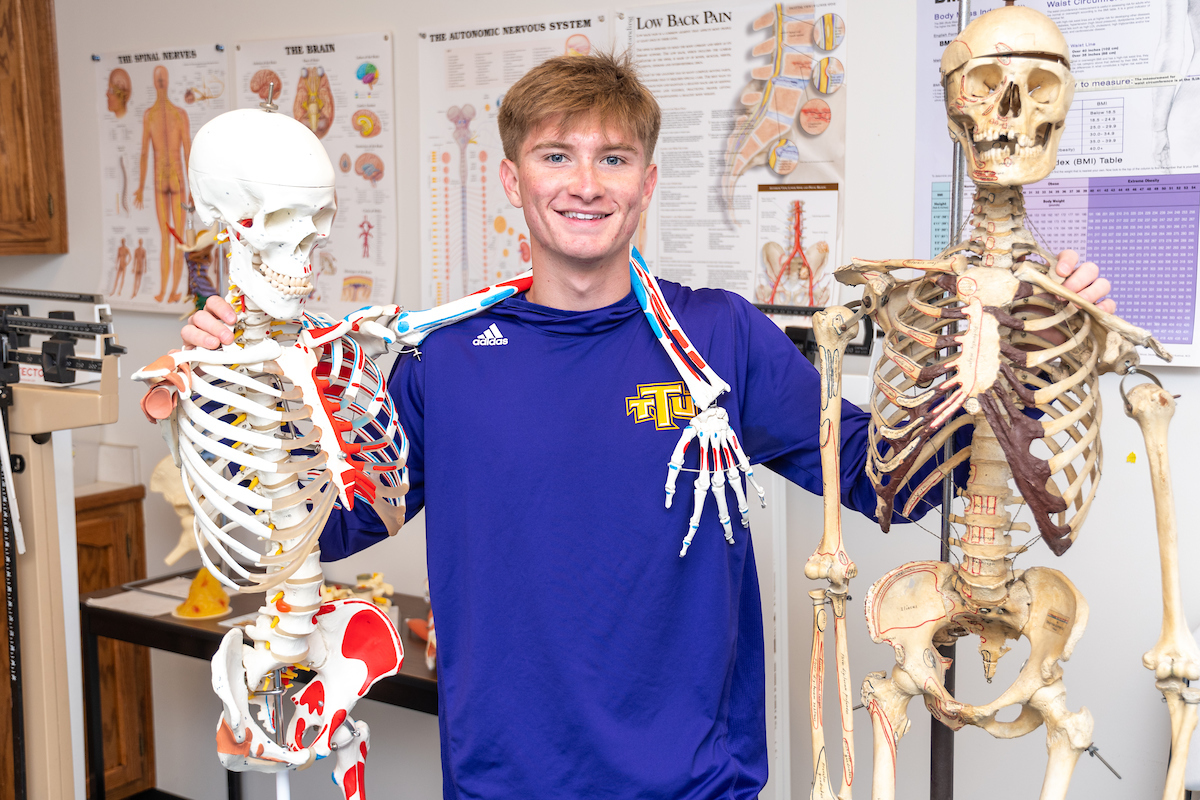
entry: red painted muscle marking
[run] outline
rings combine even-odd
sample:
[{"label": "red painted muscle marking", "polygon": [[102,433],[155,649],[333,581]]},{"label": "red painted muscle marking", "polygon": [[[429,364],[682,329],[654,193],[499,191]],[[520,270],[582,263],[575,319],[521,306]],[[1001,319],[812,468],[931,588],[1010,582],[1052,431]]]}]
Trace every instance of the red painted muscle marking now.
[{"label": "red painted muscle marking", "polygon": [[323,713],[325,698],[325,692],[323,682],[319,680],[314,680],[299,697],[293,699],[297,706],[305,706],[309,714],[319,714]]},{"label": "red painted muscle marking", "polygon": [[305,721],[302,717],[296,720],[296,725],[294,733],[295,748],[300,748],[304,747],[303,736],[306,726]]},{"label": "red painted muscle marking", "polygon": [[397,669],[399,665],[394,644],[395,633],[390,624],[375,609],[367,609],[354,614],[347,623],[342,645],[342,655],[362,661],[367,669],[367,675],[358,693],[360,697],[364,695],[372,683],[385,674]]},{"label": "red painted muscle marking", "polygon": [[347,713],[345,709],[339,709],[334,713],[332,721],[328,729],[328,743],[331,750],[333,745],[332,738],[333,734],[337,731],[346,719]]}]

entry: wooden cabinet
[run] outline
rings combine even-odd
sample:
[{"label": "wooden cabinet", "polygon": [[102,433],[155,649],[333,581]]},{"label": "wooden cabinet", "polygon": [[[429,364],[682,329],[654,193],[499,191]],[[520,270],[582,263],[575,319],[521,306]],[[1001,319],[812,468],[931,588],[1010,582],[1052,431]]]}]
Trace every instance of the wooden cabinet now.
[{"label": "wooden cabinet", "polygon": [[0,255],[67,252],[65,185],[53,0],[0,0]]},{"label": "wooden cabinet", "polygon": [[[106,798],[118,800],[155,786],[155,762],[149,652],[146,648],[105,638],[99,641],[101,700],[104,741]],[[145,495],[145,488],[139,485],[114,488],[76,497],[76,513],[79,590],[81,594],[144,578],[146,574],[142,501]]]}]

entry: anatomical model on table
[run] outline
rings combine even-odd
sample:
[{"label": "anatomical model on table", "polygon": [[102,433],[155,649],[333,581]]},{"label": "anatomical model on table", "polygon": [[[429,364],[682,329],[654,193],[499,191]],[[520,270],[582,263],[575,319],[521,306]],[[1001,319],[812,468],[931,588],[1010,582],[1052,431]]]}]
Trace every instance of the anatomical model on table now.
[{"label": "anatomical model on table", "polygon": [[[890,674],[871,673],[861,689],[874,729],[874,786],[875,800],[895,797],[895,744],[910,726],[905,709],[919,695],[933,715],[952,729],[975,724],[1000,739],[1021,736],[1045,723],[1050,756],[1040,797],[1064,798],[1077,757],[1092,746],[1092,719],[1087,710],[1069,710],[1060,662],[1068,659],[1087,622],[1088,604],[1063,573],[1049,568],[1015,569],[1013,561],[1027,546],[1013,546],[1010,531],[1031,532],[1030,523],[1013,521],[1024,505],[1051,551],[1060,555],[1076,540],[1097,488],[1101,470],[1099,374],[1131,371],[1139,362],[1134,346],[1150,347],[1160,358],[1171,358],[1151,335],[1071,293],[1047,273],[1057,259],[1038,245],[1026,228],[1022,186],[1051,173],[1074,91],[1067,44],[1050,19],[1028,8],[1004,7],[977,18],[945,49],[941,64],[951,136],[961,144],[976,188],[970,238],[930,260],[855,261],[837,271],[839,281],[865,288],[859,311],[832,307],[813,322],[826,362],[822,381],[836,388],[842,349],[857,318],[869,313],[885,333],[884,353],[874,373],[868,472],[879,496],[878,515],[886,531],[897,493],[948,444],[952,454],[916,485],[901,512],[908,516],[951,469],[969,463],[964,512],[950,518],[965,531],[949,543],[961,551],[960,563],[916,562],[897,567],[875,583],[866,596],[866,617],[873,640],[893,646],[897,664]],[[992,679],[1008,639],[1028,638],[1031,653],[1014,684],[988,705],[974,706],[957,701],[943,685],[948,662],[935,649],[969,633],[979,636],[986,678]],[[819,623],[827,595],[841,626],[848,582],[857,571],[842,547],[836,509],[826,496],[826,534],[805,571],[811,579],[828,579],[830,588],[812,592]],[[1173,604],[1165,599],[1164,639],[1146,658],[1165,693],[1198,671],[1194,645],[1186,647],[1176,579]],[[843,631],[836,630],[846,766],[841,797],[847,798],[854,771]],[[826,391],[822,422],[827,495],[836,470],[836,393]],[[1195,702],[1175,692],[1172,713],[1177,748],[1180,728],[1195,724]],[[814,740],[815,797],[834,797],[825,774],[823,736]],[[1022,706],[1017,720],[999,723],[996,713],[1012,704]],[[970,443],[962,447],[953,434],[973,425]],[[814,685],[818,679],[819,632],[814,635]],[[1174,553],[1163,546],[1164,585],[1168,571]],[[1175,705],[1192,704],[1175,723]],[[813,729],[821,735],[819,706],[815,707]],[[1148,413],[1135,400],[1133,415]]]}]

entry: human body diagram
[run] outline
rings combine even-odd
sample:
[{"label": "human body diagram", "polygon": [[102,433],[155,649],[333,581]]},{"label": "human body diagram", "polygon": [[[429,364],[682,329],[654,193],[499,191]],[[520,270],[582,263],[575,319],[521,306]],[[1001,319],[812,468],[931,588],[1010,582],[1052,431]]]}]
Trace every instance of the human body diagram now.
[{"label": "human body diagram", "polygon": [[171,102],[167,95],[169,76],[166,68],[158,65],[153,74],[156,97],[155,103],[144,113],[138,189],[135,194],[135,207],[143,208],[148,166],[152,166],[154,200],[160,235],[160,287],[155,302],[177,303],[182,299],[180,284],[184,264],[182,244],[177,232],[183,230],[185,220],[186,176],[191,145],[190,122],[185,111]]},{"label": "human body diagram", "polygon": [[126,244],[126,240],[122,238],[116,254],[117,268],[116,276],[111,294],[118,296],[123,286],[126,270],[131,258],[131,254],[129,249]]},{"label": "human body diagram", "polygon": [[[1154,164],[1163,169],[1200,163],[1200,86],[1185,80],[1152,89],[1153,95],[1152,116]],[[1200,40],[1200,0],[1163,0],[1163,30],[1154,58],[1154,72],[1187,76],[1200,71],[1200,50],[1195,46]]]}]

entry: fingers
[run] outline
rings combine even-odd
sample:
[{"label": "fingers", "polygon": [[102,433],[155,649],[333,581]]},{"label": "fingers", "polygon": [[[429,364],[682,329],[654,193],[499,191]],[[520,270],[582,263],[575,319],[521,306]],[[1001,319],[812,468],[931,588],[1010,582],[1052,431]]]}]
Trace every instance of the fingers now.
[{"label": "fingers", "polygon": [[1065,278],[1070,276],[1075,269],[1079,262],[1079,256],[1076,251],[1068,249],[1063,251],[1060,255],[1056,266],[1056,270],[1058,275]]},{"label": "fingers", "polygon": [[222,297],[218,295],[212,295],[207,300],[205,306],[205,311],[229,325],[233,325],[236,321],[236,313],[230,304]]},{"label": "fingers", "polygon": [[1076,251],[1068,250],[1061,253],[1056,269],[1057,273],[1066,279],[1063,284],[1065,288],[1077,293],[1086,300],[1096,305],[1099,309],[1108,313],[1115,313],[1116,303],[1111,299],[1105,299],[1112,289],[1110,281],[1100,276],[1099,266],[1091,262],[1080,263]]},{"label": "fingers", "polygon": [[215,349],[224,344],[233,344],[234,338],[231,326],[236,322],[236,311],[221,297],[215,295],[208,298],[205,309],[192,315],[187,325],[181,330],[181,338],[186,345],[207,349]]}]

